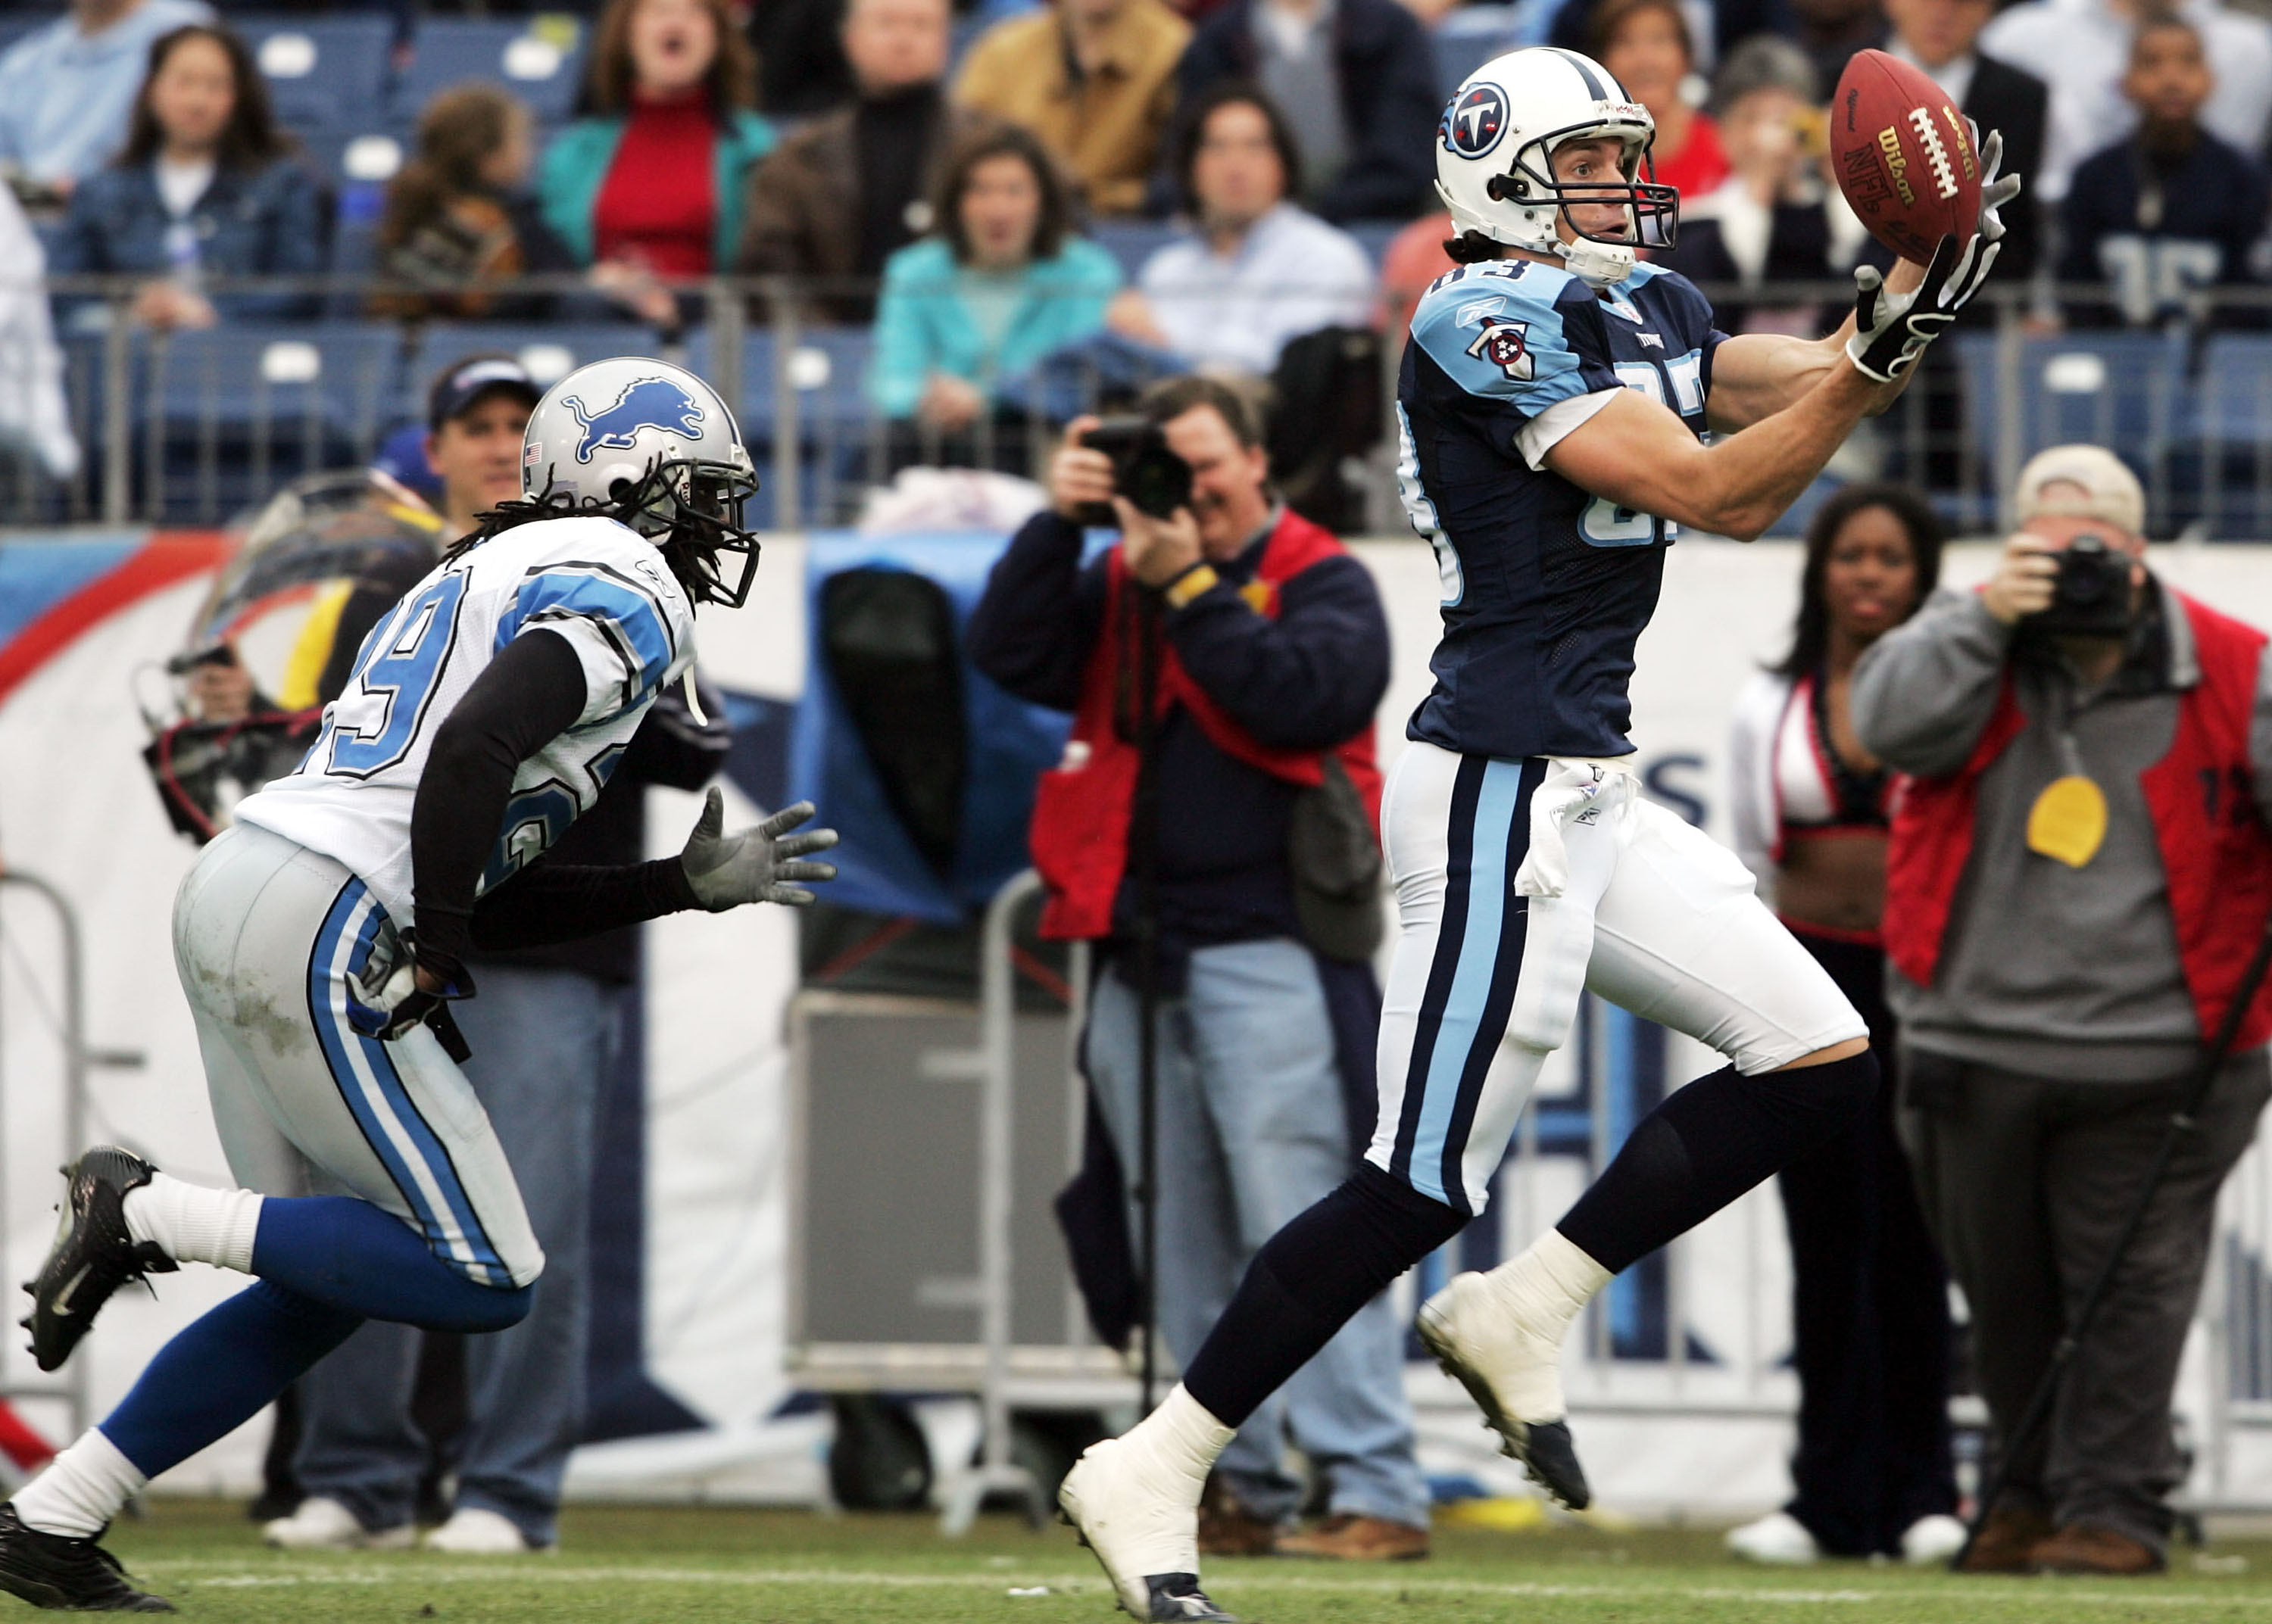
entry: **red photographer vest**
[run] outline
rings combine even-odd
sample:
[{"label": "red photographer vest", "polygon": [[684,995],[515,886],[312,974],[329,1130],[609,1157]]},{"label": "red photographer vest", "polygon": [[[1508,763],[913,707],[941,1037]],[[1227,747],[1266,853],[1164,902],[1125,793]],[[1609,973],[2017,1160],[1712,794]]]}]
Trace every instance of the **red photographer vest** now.
[{"label": "red photographer vest", "polygon": [[[1124,875],[1140,751],[1132,740],[1122,738],[1115,725],[1116,700],[1124,668],[1133,670],[1134,641],[1124,635],[1124,606],[1131,581],[1118,548],[1109,554],[1107,596],[1100,634],[1089,659],[1067,753],[1067,763],[1041,775],[1029,834],[1030,855],[1050,890],[1041,934],[1057,939],[1095,938],[1110,934],[1113,904]],[[1155,716],[1182,705],[1213,744],[1229,756],[1288,782],[1310,788],[1322,782],[1325,753],[1274,749],[1252,740],[1190,676],[1163,634]],[[1280,615],[1280,586],[1312,565],[1346,551],[1333,535],[1287,510],[1266,543],[1252,581],[1239,592],[1258,612],[1274,621]],[[1375,761],[1373,726],[1370,725],[1333,750],[1364,801],[1377,829],[1382,779]]]},{"label": "red photographer vest", "polygon": [[[2265,635],[2174,592],[2191,624],[2201,668],[2200,681],[2179,697],[2178,722],[2170,751],[2140,775],[2164,869],[2182,968],[2205,1043],[2216,1032],[2272,909],[2272,838],[2257,815],[2252,793],[2249,734]],[[1895,786],[1883,935],[1891,961],[1916,985],[1930,986],[1937,972],[1954,895],[1973,846],[1979,778],[2027,725],[2007,676],[1995,711],[1970,758],[1960,771],[1934,779],[1903,776]],[[2251,1048],[2272,1038],[2272,983],[2258,994],[2239,1029],[2237,1047]]]}]

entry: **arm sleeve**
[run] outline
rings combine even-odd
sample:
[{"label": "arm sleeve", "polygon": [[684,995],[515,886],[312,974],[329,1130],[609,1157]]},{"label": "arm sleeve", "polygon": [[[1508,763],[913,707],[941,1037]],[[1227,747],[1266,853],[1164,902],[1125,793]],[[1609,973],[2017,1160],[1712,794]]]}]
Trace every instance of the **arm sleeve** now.
[{"label": "arm sleeve", "polygon": [[519,636],[485,668],[437,730],[415,798],[411,822],[414,904],[420,962],[446,979],[464,982],[463,959],[474,945],[470,927],[479,881],[502,827],[519,764],[575,723],[586,702],[586,684],[579,654],[564,638],[548,631]]},{"label": "arm sleeve", "polygon": [[1282,749],[1327,749],[1345,741],[1372,720],[1389,679],[1389,637],[1384,612],[1368,572],[1355,558],[1344,555],[1318,562],[1282,585],[1281,614],[1274,621],[1255,611],[1232,585],[1221,582],[1168,615],[1167,629],[1184,667],[1212,699],[1259,743]]},{"label": "arm sleeve", "polygon": [[[1585,395],[1619,388],[1599,307],[1589,296],[1548,302],[1524,294],[1519,280],[1489,274],[1462,279],[1431,294],[1413,318],[1412,337],[1436,367],[1466,396],[1469,408],[1484,421],[1492,442],[1511,453],[1529,423],[1559,404]],[[1568,286],[1584,294],[1584,285],[1573,279]]]},{"label": "arm sleeve", "polygon": [[[481,898],[471,914],[469,935],[472,946],[485,953],[545,946],[607,932],[700,905],[676,857],[617,867],[533,865]],[[422,932],[420,958],[428,958]]]},{"label": "arm sleeve", "polygon": [[1854,726],[1865,749],[1898,770],[1920,776],[1940,776],[1962,768],[1993,713],[2002,685],[2013,631],[1989,614],[1974,592],[1943,592],[1910,622],[1888,633],[1864,654],[1855,671],[1850,702]]},{"label": "arm sleeve", "polygon": [[1083,529],[1045,510],[1022,525],[990,573],[985,591],[970,616],[964,634],[967,651],[975,668],[1021,699],[1067,711],[1078,708],[1084,672],[1101,627],[1105,593],[1101,565],[1082,570]]}]

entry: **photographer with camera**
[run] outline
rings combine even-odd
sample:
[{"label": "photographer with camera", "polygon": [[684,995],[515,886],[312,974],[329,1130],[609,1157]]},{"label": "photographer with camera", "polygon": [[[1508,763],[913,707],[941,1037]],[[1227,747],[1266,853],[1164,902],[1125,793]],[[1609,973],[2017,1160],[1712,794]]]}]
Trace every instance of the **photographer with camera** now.
[{"label": "photographer with camera", "polygon": [[[974,664],[1020,697],[1075,713],[1063,764],[1042,778],[1031,832],[1032,854],[1050,889],[1044,935],[1096,941],[1101,960],[1083,1050],[1095,1099],[1134,1198],[1144,1162],[1143,1009],[1153,1008],[1157,1265],[1152,1282],[1166,1346],[1179,1361],[1192,1356],[1262,1240],[1342,1182],[1371,1129],[1372,1038],[1380,1002],[1370,961],[1381,931],[1372,718],[1388,682],[1388,628],[1370,573],[1330,535],[1273,499],[1260,431],[1237,393],[1195,376],[1155,385],[1134,421],[1076,420],[1050,468],[1051,506],[1023,525],[996,567],[966,635]],[[1426,1553],[1430,1510],[1402,1382],[1401,1330],[1384,1293],[1330,1341],[1283,1395],[1258,1411],[1222,1459],[1200,1529],[1205,1549],[1377,1560]],[[1330,1484],[1329,1516],[1313,1531],[1289,1531],[1301,1492],[1281,1462],[1287,1429]],[[1083,562],[1087,525],[1117,528],[1119,542]],[[1140,1209],[1130,1224],[1142,1263]]]},{"label": "photographer with camera", "polygon": [[[2272,697],[2262,634],[2171,589],[2144,567],[2144,497],[2136,478],[2108,451],[2074,444],[2044,451],[2022,469],[2015,505],[2023,525],[1980,592],[1943,594],[1865,654],[1852,680],[1852,719],[1865,748],[1901,772],[1888,853],[1885,920],[1889,1000],[1901,1023],[1901,1128],[1927,1219],[1969,1304],[1976,1366],[2006,1480],[1962,1570],[2137,1574],[2161,1570],[2172,1518],[2165,1500],[2184,1476],[2170,1412],[2181,1352],[2204,1276],[2218,1187],[2249,1144],[2267,1094],[2272,1001],[2258,987],[2215,1080],[2156,1181],[2156,1153],[2232,1003],[2272,907]],[[2141,1218],[2061,1377],[2047,1427],[2021,1426],[2063,1335],[2077,1322],[2134,1210]]]}]

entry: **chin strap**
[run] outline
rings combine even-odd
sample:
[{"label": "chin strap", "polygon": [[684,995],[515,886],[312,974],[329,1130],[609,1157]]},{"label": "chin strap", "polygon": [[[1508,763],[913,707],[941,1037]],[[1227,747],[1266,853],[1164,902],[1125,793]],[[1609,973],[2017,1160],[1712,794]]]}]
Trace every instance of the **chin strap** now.
[{"label": "chin strap", "polygon": [[1572,242],[1557,243],[1558,251],[1571,272],[1598,291],[1625,281],[1634,267],[1637,257],[1632,245],[1611,245],[1580,236]]}]

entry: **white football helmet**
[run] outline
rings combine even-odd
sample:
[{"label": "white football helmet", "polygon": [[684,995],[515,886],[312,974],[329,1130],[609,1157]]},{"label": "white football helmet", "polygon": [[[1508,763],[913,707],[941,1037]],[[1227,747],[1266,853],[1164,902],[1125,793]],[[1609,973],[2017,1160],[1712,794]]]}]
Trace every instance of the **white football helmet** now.
[{"label": "white football helmet", "polygon": [[[546,391],[531,413],[524,437],[522,485],[525,500],[565,511],[608,511],[656,544],[693,600],[737,607],[745,600],[757,562],[758,542],[744,527],[743,505],[758,489],[757,476],[733,413],[721,397],[691,372],[655,360],[628,356],[594,362],[572,371]],[[737,575],[728,577],[723,555],[743,558]]]},{"label": "white football helmet", "polygon": [[[1455,232],[1475,231],[1495,242],[1559,257],[1570,271],[1597,288],[1614,286],[1632,272],[1637,246],[1670,247],[1678,227],[1678,190],[1654,182],[1648,157],[1654,136],[1654,119],[1602,66],[1575,51],[1540,46],[1510,52],[1486,63],[1467,78],[1446,105],[1439,130],[1436,189],[1450,212]],[[1623,184],[1562,185],[1553,176],[1551,154],[1567,140],[1604,138],[1621,143]],[[1557,227],[1571,205],[1621,205],[1626,217],[1620,235],[1585,232],[1571,219],[1573,239],[1565,242]]]}]

